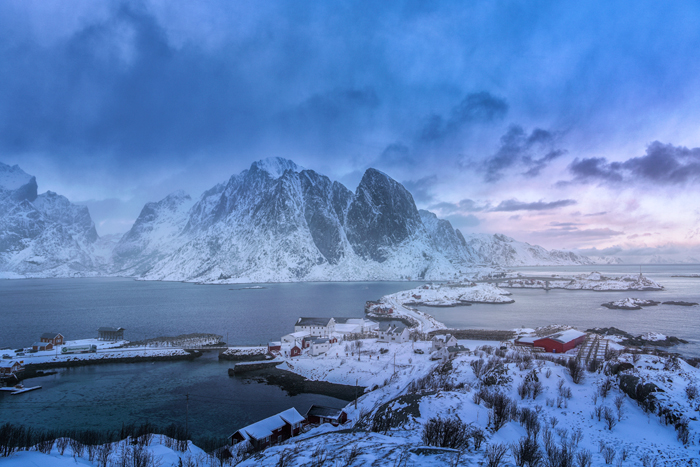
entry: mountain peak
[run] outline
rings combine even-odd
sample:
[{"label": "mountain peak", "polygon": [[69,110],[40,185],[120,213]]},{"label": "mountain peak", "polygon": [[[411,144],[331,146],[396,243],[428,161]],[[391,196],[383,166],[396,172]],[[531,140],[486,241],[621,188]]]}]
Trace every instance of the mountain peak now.
[{"label": "mountain peak", "polygon": [[15,190],[31,182],[34,177],[23,171],[18,165],[10,166],[1,162],[0,163],[0,187],[9,190]]},{"label": "mountain peak", "polygon": [[305,169],[290,160],[278,157],[270,157],[265,159],[254,162],[251,166],[251,171],[256,170],[256,169],[268,173],[274,178],[278,178],[283,175],[286,170],[291,170],[297,173]]}]

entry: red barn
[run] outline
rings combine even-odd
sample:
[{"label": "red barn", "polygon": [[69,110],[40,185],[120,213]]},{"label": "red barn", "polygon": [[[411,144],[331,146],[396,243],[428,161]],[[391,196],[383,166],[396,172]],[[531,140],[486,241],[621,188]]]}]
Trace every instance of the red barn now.
[{"label": "red barn", "polygon": [[305,418],[294,408],[290,408],[285,411],[252,424],[240,429],[230,436],[231,444],[236,444],[243,441],[249,441],[254,450],[262,450],[269,446],[283,442],[291,437],[296,436],[301,432],[301,427],[305,422]]},{"label": "red barn", "polygon": [[563,353],[574,348],[584,340],[586,336],[586,333],[573,329],[565,330],[536,340],[533,343],[535,347],[540,347],[544,348],[546,352],[557,353]]},{"label": "red barn", "polygon": [[280,352],[281,350],[281,342],[269,342],[268,345],[268,351],[269,353],[274,352]]},{"label": "red barn", "polygon": [[293,357],[300,356],[302,352],[300,347],[299,347],[295,345],[295,346],[291,348],[290,353],[290,357]]}]

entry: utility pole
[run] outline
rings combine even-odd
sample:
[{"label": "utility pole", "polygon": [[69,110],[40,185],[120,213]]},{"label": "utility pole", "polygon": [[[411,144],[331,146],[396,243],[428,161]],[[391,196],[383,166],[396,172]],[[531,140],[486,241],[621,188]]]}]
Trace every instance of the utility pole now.
[{"label": "utility pole", "polygon": [[357,403],[358,391],[358,387],[359,379],[356,378],[355,395],[355,402],[354,400],[355,409],[357,409]]},{"label": "utility pole", "polygon": [[188,415],[189,397],[189,393],[187,393],[186,396],[186,433],[189,434],[188,427]]}]

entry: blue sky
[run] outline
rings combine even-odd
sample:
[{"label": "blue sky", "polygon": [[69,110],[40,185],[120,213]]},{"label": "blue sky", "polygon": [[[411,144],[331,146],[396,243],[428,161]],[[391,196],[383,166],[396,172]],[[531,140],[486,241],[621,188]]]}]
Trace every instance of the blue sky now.
[{"label": "blue sky", "polygon": [[90,207],[100,234],[126,231],[144,204],[182,187],[194,196],[263,157],[281,156],[330,176],[354,189],[366,167],[377,167],[408,186],[420,207],[432,210],[466,232],[500,232],[547,247],[594,248],[608,252],[696,247],[700,240],[697,194],[700,175],[700,119],[700,4],[693,2],[563,2],[529,1],[439,2],[147,1],[5,0],[0,5],[0,160],[37,176],[41,191],[50,188]]}]

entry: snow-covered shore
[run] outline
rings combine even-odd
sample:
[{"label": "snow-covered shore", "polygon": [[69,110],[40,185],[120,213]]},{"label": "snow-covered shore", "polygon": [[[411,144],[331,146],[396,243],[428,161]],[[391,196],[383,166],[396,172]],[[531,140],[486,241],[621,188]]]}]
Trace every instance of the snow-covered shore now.
[{"label": "snow-covered shore", "polygon": [[446,284],[430,284],[384,296],[366,308],[369,317],[402,319],[411,323],[417,331],[425,333],[446,328],[446,326],[429,314],[411,307],[418,305],[442,307],[440,306],[450,306],[467,305],[474,303],[508,304],[514,301],[508,297],[510,293],[500,289],[492,284],[484,283],[477,284],[471,283],[450,283]]},{"label": "snow-covered shore", "polygon": [[555,289],[578,290],[605,291],[658,291],[665,288],[655,281],[641,275],[629,275],[614,277],[607,277],[597,272],[594,272],[589,274],[569,277],[553,276],[550,278],[532,278],[522,277],[505,279],[497,284],[500,288],[532,288]]}]

